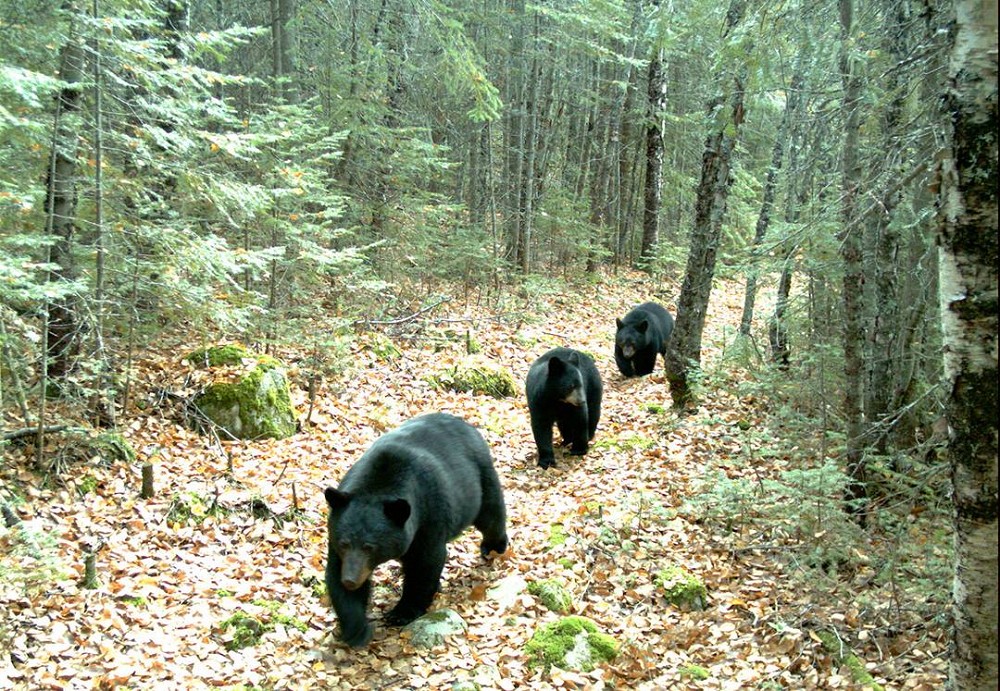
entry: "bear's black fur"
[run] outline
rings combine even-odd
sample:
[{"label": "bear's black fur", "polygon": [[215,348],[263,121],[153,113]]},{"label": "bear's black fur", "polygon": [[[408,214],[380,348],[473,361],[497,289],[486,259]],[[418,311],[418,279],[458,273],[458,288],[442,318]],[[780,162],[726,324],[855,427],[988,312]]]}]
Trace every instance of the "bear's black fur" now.
[{"label": "bear's black fur", "polygon": [[586,453],[599,421],[603,388],[601,378],[592,358],[584,353],[568,348],[559,347],[548,351],[532,364],[526,379],[526,392],[533,434],[538,452],[538,465],[545,469],[555,465],[553,446],[553,424],[557,425],[564,442],[570,444],[570,453],[581,455]]},{"label": "bear's black fur", "polygon": [[674,327],[674,320],[665,308],[655,302],[646,302],[637,306],[622,319],[617,319],[617,330],[615,342],[615,359],[620,372],[626,377],[643,376],[654,372],[657,353],[665,357],[667,344]]},{"label": "bear's black fur", "polygon": [[366,646],[373,634],[366,613],[371,591],[370,574],[378,564],[395,559],[402,563],[403,583],[401,599],[386,616],[387,623],[402,626],[425,613],[438,589],[446,557],[446,543],[460,535],[467,526],[474,525],[482,534],[480,550],[483,557],[507,551],[505,502],[487,443],[473,426],[459,418],[442,412],[415,418],[379,438],[347,472],[337,488],[329,487],[324,492],[329,507],[328,530],[329,543],[325,582],[341,626],[340,639],[354,647]]}]

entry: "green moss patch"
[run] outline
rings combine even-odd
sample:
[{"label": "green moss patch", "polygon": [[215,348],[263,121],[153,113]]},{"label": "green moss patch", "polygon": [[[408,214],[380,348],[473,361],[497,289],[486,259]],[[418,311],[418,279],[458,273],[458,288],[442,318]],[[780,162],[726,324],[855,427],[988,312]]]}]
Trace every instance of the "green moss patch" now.
[{"label": "green moss patch", "polygon": [[671,565],[657,573],[655,579],[656,586],[662,589],[665,599],[670,603],[684,610],[704,610],[707,605],[707,589],[703,582],[685,569],[675,565]]},{"label": "green moss patch", "polygon": [[510,372],[504,368],[482,360],[476,360],[455,365],[427,378],[427,382],[436,389],[448,390],[458,392],[470,392],[475,394],[492,396],[496,398],[503,398],[515,396],[517,392],[516,384]]},{"label": "green moss patch", "polygon": [[226,344],[194,350],[185,359],[195,367],[204,368],[241,365],[245,359],[256,359],[255,355],[239,344]]},{"label": "green moss patch", "polygon": [[568,614],[572,609],[573,604],[571,595],[563,584],[554,578],[540,581],[535,581],[528,584],[528,592],[538,598],[548,610],[561,614]]},{"label": "green moss patch", "polygon": [[567,534],[564,525],[560,523],[556,523],[551,526],[548,541],[550,548],[557,547],[564,544],[567,540]]},{"label": "green moss patch", "polygon": [[526,645],[525,651],[528,656],[529,666],[534,667],[542,666],[547,670],[553,666],[578,671],[589,672],[598,664],[612,660],[617,656],[619,649],[617,642],[611,637],[598,631],[596,624],[592,620],[579,616],[569,616],[544,626],[535,632]]},{"label": "green moss patch", "polygon": [[877,683],[865,667],[864,662],[853,653],[833,631],[818,631],[817,635],[822,642],[824,649],[833,656],[839,666],[845,667],[849,670],[852,680],[856,683],[876,691],[883,691],[884,687]]},{"label": "green moss patch", "polygon": [[700,681],[707,680],[711,676],[709,671],[705,668],[698,665],[691,664],[689,665],[685,665],[679,668],[679,673],[682,679],[687,678]]},{"label": "green moss patch", "polygon": [[219,626],[224,635],[224,645],[226,649],[232,651],[257,645],[265,634],[273,630],[279,625],[291,627],[304,632],[307,628],[305,623],[294,618],[280,613],[280,603],[258,600],[253,603],[261,608],[260,616],[254,616],[244,611],[238,611],[228,618],[221,622]]},{"label": "green moss patch", "polygon": [[199,522],[209,513],[209,507],[201,497],[195,493],[191,492],[187,492],[182,494],[177,494],[173,496],[167,512],[167,521],[170,523],[185,523],[191,520]]},{"label": "green moss patch", "polygon": [[261,621],[243,612],[237,612],[219,625],[226,634],[225,646],[227,650],[233,651],[257,645],[265,633],[274,628],[267,625]]},{"label": "green moss patch", "polygon": [[658,442],[654,439],[635,434],[624,434],[614,438],[610,438],[599,439],[592,444],[592,448],[598,449],[621,450],[630,451],[628,450],[643,451],[648,450],[655,447]]}]

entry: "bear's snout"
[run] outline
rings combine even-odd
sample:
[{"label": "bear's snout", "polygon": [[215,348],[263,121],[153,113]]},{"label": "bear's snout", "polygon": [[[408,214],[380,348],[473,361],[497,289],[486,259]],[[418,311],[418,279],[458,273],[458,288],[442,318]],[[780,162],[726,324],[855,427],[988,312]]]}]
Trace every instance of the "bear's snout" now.
[{"label": "bear's snout", "polygon": [[343,556],[343,563],[341,571],[341,583],[348,591],[352,591],[356,590],[362,586],[371,574],[371,568],[369,567],[367,555],[358,551],[351,551]]},{"label": "bear's snout", "polygon": [[358,589],[362,585],[364,581],[356,581],[345,577],[342,581],[342,585],[349,591],[353,591]]}]

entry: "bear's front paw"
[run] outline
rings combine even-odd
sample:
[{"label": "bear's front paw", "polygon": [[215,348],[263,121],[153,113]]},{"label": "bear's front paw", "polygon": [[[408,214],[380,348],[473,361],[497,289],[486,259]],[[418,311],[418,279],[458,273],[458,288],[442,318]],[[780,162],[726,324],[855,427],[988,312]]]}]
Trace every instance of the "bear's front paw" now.
[{"label": "bear's front paw", "polygon": [[488,560],[492,558],[491,555],[501,555],[506,552],[508,545],[508,539],[505,535],[502,539],[486,541],[488,540],[483,540],[480,547],[481,556]]},{"label": "bear's front paw", "polygon": [[370,623],[366,621],[362,627],[355,627],[348,631],[342,627],[338,638],[352,648],[359,648],[367,646],[371,641],[373,634],[373,628]]},{"label": "bear's front paw", "polygon": [[585,455],[589,449],[589,445],[586,443],[582,444],[576,444],[572,445],[569,451],[570,455]]},{"label": "bear's front paw", "polygon": [[538,460],[538,466],[544,469],[550,468],[556,465],[555,461],[554,456],[550,456],[542,457],[540,456]]},{"label": "bear's front paw", "polygon": [[423,615],[426,610],[422,610],[409,606],[404,606],[398,604],[384,616],[386,623],[392,626],[403,626]]}]

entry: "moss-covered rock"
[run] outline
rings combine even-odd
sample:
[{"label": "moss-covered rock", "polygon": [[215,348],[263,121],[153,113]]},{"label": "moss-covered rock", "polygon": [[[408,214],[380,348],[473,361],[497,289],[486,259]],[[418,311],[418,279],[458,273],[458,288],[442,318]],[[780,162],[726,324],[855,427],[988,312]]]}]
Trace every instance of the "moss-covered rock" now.
[{"label": "moss-covered rock", "polygon": [[548,610],[561,614],[568,614],[572,609],[573,604],[571,595],[564,585],[555,578],[531,582],[528,586],[528,592],[537,597]]},{"label": "moss-covered rock", "polygon": [[426,379],[434,388],[460,392],[469,392],[482,395],[489,395],[499,399],[516,395],[517,389],[512,374],[504,368],[481,358],[469,358]]},{"label": "moss-covered rock", "polygon": [[242,345],[236,344],[226,344],[198,349],[189,353],[185,359],[194,366],[200,368],[207,368],[225,366],[237,366],[242,365],[245,359],[256,359],[254,355]]},{"label": "moss-covered rock", "polygon": [[269,356],[254,356],[236,346],[224,346],[226,355],[214,356],[211,352],[200,356],[204,362],[222,362],[224,357],[235,357],[234,353],[247,353],[247,357],[240,357],[239,364],[249,368],[234,379],[213,382],[205,387],[194,399],[194,405],[212,422],[225,430],[235,438],[246,439],[270,438],[281,439],[289,436],[296,431],[297,414],[291,401],[289,385],[282,364]]},{"label": "moss-covered rock", "polygon": [[574,671],[589,672],[599,663],[609,661],[615,658],[619,651],[619,646],[611,636],[601,633],[593,621],[582,616],[568,616],[542,627],[534,633],[525,648],[530,666],[534,667],[543,666],[546,670],[553,666]]},{"label": "moss-covered rock", "polygon": [[656,574],[655,583],[662,591],[667,601],[683,610],[704,610],[707,605],[707,589],[703,582],[685,569],[676,565],[671,565]]}]

